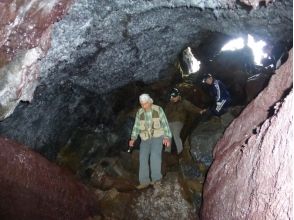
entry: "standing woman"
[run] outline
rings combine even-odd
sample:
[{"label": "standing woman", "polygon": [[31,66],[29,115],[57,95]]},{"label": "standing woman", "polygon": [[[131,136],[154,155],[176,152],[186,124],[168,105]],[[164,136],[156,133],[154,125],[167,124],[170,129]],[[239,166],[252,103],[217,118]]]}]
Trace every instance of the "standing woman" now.
[{"label": "standing woman", "polygon": [[[172,136],[165,114],[163,110],[160,106],[153,104],[153,99],[147,94],[142,94],[139,98],[140,103],[141,107],[137,112],[131,136],[131,140],[129,142],[129,146],[132,147],[139,134],[141,139],[139,161],[140,159],[139,172],[139,177],[140,185],[136,188],[140,189],[148,187],[152,183],[159,182],[162,178],[161,170],[162,154],[162,144],[166,147],[170,146]],[[149,174],[149,156],[150,158],[151,180]]]}]

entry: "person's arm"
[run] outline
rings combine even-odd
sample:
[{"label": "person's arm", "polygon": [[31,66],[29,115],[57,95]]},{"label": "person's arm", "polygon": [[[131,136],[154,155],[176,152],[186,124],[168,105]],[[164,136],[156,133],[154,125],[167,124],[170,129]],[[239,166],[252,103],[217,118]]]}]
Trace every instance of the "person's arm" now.
[{"label": "person's arm", "polygon": [[227,88],[225,84],[220,81],[219,80],[219,85],[221,93],[221,100],[230,98],[230,93]]},{"label": "person's arm", "polygon": [[140,132],[139,125],[140,127],[139,120],[139,109],[136,114],[135,121],[132,131],[131,136],[131,140],[129,142],[129,146],[132,147],[134,146],[134,143],[138,136]]},{"label": "person's arm", "polygon": [[167,138],[171,139],[172,138],[172,134],[170,130],[166,116],[162,108],[160,106],[159,111],[159,115],[161,124],[164,131],[164,137]]},{"label": "person's arm", "polygon": [[215,92],[214,91],[215,95],[215,101],[218,102],[222,100],[220,100],[221,98],[221,93],[219,83],[216,79],[214,83],[213,84],[213,85]]},{"label": "person's arm", "polygon": [[203,114],[201,113],[205,110],[203,109],[202,109],[192,104],[191,102],[187,100],[183,100],[184,109],[189,112],[197,114]]},{"label": "person's arm", "polygon": [[171,142],[172,134],[170,130],[166,116],[162,108],[160,106],[159,108],[159,114],[161,125],[164,131],[163,145],[166,147],[167,147],[171,146]]}]

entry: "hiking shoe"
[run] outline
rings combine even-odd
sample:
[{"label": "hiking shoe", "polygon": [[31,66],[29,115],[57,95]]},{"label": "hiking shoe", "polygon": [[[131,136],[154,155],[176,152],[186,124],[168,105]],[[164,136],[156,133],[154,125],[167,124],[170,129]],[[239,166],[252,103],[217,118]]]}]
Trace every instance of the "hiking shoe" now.
[{"label": "hiking shoe", "polygon": [[163,185],[162,184],[160,180],[156,180],[158,181],[151,182],[151,185],[155,188],[159,188]]},{"label": "hiking shoe", "polygon": [[150,184],[148,183],[146,184],[141,184],[137,186],[135,187],[140,190],[143,189],[147,188]]}]

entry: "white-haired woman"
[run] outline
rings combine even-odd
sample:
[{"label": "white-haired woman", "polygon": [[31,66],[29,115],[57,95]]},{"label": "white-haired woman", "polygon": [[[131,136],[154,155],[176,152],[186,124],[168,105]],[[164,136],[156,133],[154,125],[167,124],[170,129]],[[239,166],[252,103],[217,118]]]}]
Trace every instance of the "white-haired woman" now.
[{"label": "white-haired woman", "polygon": [[[140,158],[139,177],[140,185],[136,188],[141,189],[147,187],[151,183],[159,182],[162,177],[161,171],[162,153],[162,144],[166,147],[170,147],[172,135],[168,124],[167,119],[163,110],[160,106],[153,104],[153,99],[147,94],[142,94],[139,98],[140,103],[141,107],[137,112],[136,117],[131,136],[131,140],[129,142],[129,146],[132,147],[139,134],[141,139],[140,150]],[[150,158],[151,181],[149,175],[149,156]]]}]

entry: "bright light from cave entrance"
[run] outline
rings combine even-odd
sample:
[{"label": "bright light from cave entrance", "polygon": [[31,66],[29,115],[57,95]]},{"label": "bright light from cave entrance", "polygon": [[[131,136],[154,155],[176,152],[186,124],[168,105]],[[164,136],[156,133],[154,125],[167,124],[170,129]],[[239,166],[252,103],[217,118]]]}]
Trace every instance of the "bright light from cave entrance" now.
[{"label": "bright light from cave entrance", "polygon": [[188,70],[188,74],[196,73],[200,68],[200,66],[201,62],[196,59],[193,54],[190,47],[187,47],[183,52],[183,59],[187,66]]},{"label": "bright light from cave entrance", "polygon": [[263,52],[263,48],[266,44],[263,40],[255,41],[253,37],[250,35],[248,35],[248,41],[247,45],[252,49],[254,57],[254,61],[256,65],[262,65],[261,60],[262,62],[262,59],[267,57],[267,54]]},{"label": "bright light from cave entrance", "polygon": [[[256,65],[262,65],[261,63],[262,59],[267,57],[268,56],[267,54],[263,52],[263,48],[266,44],[267,43],[261,40],[257,41],[256,42],[252,35],[251,37],[248,33],[248,37],[247,46],[252,50],[254,58],[254,61]],[[225,51],[230,50],[232,51],[242,49],[244,46],[244,39],[242,38],[238,38],[230,41],[222,47],[221,51]]]},{"label": "bright light from cave entrance", "polygon": [[234,39],[230,41],[222,47],[221,51],[225,51],[229,50],[233,51],[235,50],[242,49],[244,46],[244,39],[240,37],[241,38]]}]

